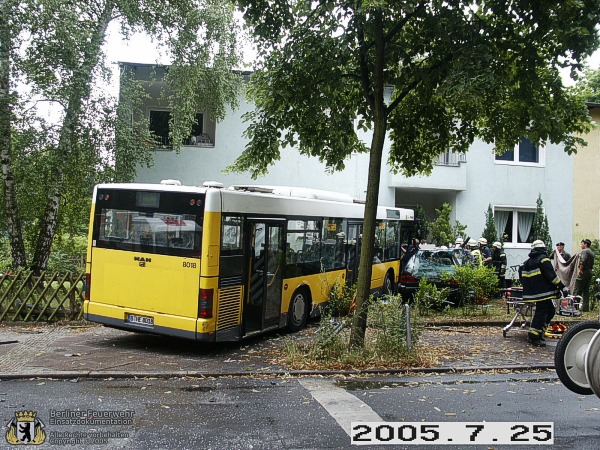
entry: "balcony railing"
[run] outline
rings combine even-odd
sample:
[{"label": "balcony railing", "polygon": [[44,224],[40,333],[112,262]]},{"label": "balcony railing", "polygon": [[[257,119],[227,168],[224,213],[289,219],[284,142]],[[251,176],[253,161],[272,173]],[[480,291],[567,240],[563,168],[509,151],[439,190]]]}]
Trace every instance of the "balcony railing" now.
[{"label": "balcony railing", "polygon": [[466,158],[466,154],[447,151],[441,154],[437,157],[435,161],[436,165],[441,166],[459,167],[461,163],[465,163],[467,162]]},{"label": "balcony railing", "polygon": [[[214,147],[214,143],[208,134],[203,134],[196,136],[191,136],[183,141],[182,145],[186,146],[201,147]],[[172,149],[172,142],[170,137],[162,136],[155,136],[153,141],[156,148],[167,149]]]}]

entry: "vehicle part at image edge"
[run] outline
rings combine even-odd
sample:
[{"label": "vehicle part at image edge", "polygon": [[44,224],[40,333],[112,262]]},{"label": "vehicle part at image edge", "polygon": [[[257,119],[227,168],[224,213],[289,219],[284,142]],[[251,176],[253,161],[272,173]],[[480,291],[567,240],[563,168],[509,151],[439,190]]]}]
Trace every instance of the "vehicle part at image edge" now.
[{"label": "vehicle part at image edge", "polygon": [[309,303],[308,292],[306,288],[299,288],[294,293],[290,302],[288,318],[288,327],[290,331],[295,332],[299,331],[304,328],[308,317]]},{"label": "vehicle part at image edge", "polygon": [[598,330],[592,338],[588,347],[584,360],[585,374],[592,390],[596,396],[600,397],[600,330]]},{"label": "vehicle part at image edge", "polygon": [[560,380],[569,390],[582,395],[590,395],[594,393],[586,376],[585,369],[585,355],[589,345],[597,331],[600,329],[600,322],[596,321],[585,321],[572,326],[564,333],[556,348],[554,359],[555,365],[555,369]]}]

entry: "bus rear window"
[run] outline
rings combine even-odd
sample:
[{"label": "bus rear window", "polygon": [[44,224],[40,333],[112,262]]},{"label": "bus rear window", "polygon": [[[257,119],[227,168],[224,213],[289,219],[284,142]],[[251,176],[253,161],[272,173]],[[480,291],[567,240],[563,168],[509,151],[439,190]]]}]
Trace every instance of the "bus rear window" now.
[{"label": "bus rear window", "polygon": [[[95,247],[177,256],[194,257],[200,257],[203,209],[201,200],[199,205],[194,204],[192,209],[190,203],[168,202],[168,208],[161,208],[149,193],[144,193],[144,208],[140,202],[139,191],[132,202],[127,201],[129,196],[109,195],[109,201],[102,201],[98,198],[95,212],[93,238]],[[177,211],[177,203],[183,206],[181,211]]]}]

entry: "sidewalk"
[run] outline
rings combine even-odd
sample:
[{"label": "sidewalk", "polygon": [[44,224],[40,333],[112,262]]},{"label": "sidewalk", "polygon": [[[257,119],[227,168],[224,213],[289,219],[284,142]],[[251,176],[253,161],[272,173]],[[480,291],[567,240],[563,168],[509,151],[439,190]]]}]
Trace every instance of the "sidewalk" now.
[{"label": "sidewalk", "polygon": [[[337,372],[289,371],[280,357],[276,357],[286,340],[291,334],[271,334],[239,343],[209,345],[150,335],[122,331],[95,325],[14,325],[0,324],[0,379],[44,377],[69,379],[83,377],[102,378],[119,377],[237,376],[266,374],[277,375],[290,374],[341,373]],[[488,326],[451,326],[426,328],[421,339],[421,345],[434,346],[440,355],[446,355],[435,368],[412,368],[410,372],[440,372],[486,370],[533,370],[553,368],[553,357],[557,340],[549,339],[547,348],[533,348],[526,343],[526,333],[510,331],[505,339],[502,335],[502,328],[499,324]],[[406,373],[407,370],[388,370],[382,368],[361,373]]]}]

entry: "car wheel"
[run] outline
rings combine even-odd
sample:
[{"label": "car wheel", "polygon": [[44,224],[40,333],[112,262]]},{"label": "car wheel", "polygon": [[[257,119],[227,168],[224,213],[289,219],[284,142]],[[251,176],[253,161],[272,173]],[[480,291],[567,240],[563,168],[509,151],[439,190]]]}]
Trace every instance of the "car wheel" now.
[{"label": "car wheel", "polygon": [[554,359],[555,365],[555,369],[560,380],[569,390],[582,395],[590,395],[594,393],[586,376],[585,369],[585,354],[592,339],[596,333],[600,328],[600,322],[596,321],[585,321],[572,326],[564,333],[556,348]]},{"label": "car wheel", "polygon": [[301,288],[294,293],[290,302],[288,314],[288,327],[290,331],[295,332],[299,331],[304,328],[308,318],[309,301],[306,289]]}]

